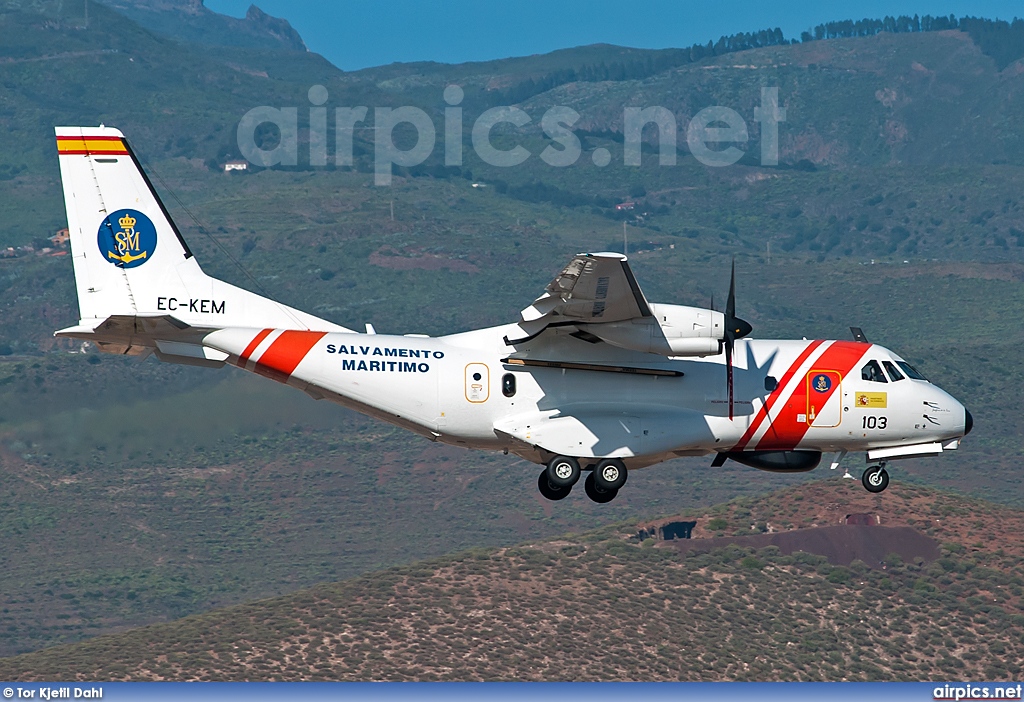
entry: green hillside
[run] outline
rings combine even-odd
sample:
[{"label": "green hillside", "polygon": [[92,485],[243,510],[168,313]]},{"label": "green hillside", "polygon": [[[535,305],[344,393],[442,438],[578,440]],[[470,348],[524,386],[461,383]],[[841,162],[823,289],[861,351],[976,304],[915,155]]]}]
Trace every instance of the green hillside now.
[{"label": "green hillside", "polygon": [[[916,680],[954,677],[1006,681],[1019,679],[1024,658],[1024,572],[1014,531],[1024,526],[1024,514],[899,485],[886,505],[839,479],[758,499],[748,499],[687,515],[719,529],[733,525],[750,534],[754,520],[835,523],[858,502],[873,502],[883,526],[837,528],[878,533],[908,522],[944,541],[937,560],[886,555],[883,563],[838,565],[823,556],[799,550],[787,556],[775,546],[758,549],[738,545],[683,556],[670,542],[639,541],[635,522],[497,550],[477,549],[262,601],[0,661],[0,677],[10,680],[581,680]],[[948,528],[962,513],[988,541],[973,545],[966,531]],[[788,534],[800,537],[815,531],[813,527]]]},{"label": "green hillside", "polygon": [[[123,129],[145,162],[205,270],[246,288],[255,284],[222,254],[213,237],[275,298],[353,328],[371,321],[379,332],[441,334],[513,320],[576,251],[619,247],[626,221],[632,266],[651,300],[701,305],[725,298],[729,260],[737,259],[740,312],[760,337],[847,337],[851,323],[905,356],[970,407],[977,426],[958,454],[896,467],[893,483],[936,486],[1021,507],[1022,416],[1018,316],[1024,302],[1024,222],[1021,215],[1020,65],[959,30],[846,37],[728,52],[637,76],[594,81],[601,66],[662,66],[676,55],[600,45],[487,63],[394,65],[345,74],[313,54],[249,47],[181,45],[94,3],[86,31],[74,3],[4,2],[0,7],[0,120],[10,138],[0,158],[0,250],[39,242],[65,224],[52,126],[103,122]],[[733,465],[710,471],[705,460],[679,460],[635,475],[618,501],[599,508],[579,496],[553,506],[535,495],[536,467],[508,457],[443,448],[236,370],[210,371],[114,358],[51,337],[78,318],[70,259],[25,253],[0,260],[0,620],[0,656],[291,591],[473,546],[500,547],[656,513],[672,513],[823,476],[771,476]],[[528,83],[551,89],[521,91],[533,124],[498,140],[518,140],[535,155],[518,169],[496,169],[468,156],[459,172],[440,168],[440,147],[424,166],[397,170],[392,188],[372,186],[372,141],[357,136],[355,169],[297,167],[230,176],[209,168],[236,154],[234,125],[254,105],[297,106],[304,121],[311,84],[328,87],[328,107],[421,105],[442,125],[442,89],[452,81],[465,87],[466,130],[478,114]],[[777,85],[787,110],[779,168],[762,168],[749,156],[732,168],[708,169],[689,156],[681,137],[678,166],[659,167],[653,137],[640,167],[623,167],[622,105],[664,105],[676,111],[681,128],[697,108],[728,105],[747,119],[754,154],[759,140],[752,112],[762,85]],[[553,169],[536,157],[550,142],[538,130],[540,113],[554,103],[578,109],[584,154],[577,166]],[[598,169],[590,158],[597,147],[609,149],[612,165]],[[614,210],[625,199],[639,202],[633,213]]]}]

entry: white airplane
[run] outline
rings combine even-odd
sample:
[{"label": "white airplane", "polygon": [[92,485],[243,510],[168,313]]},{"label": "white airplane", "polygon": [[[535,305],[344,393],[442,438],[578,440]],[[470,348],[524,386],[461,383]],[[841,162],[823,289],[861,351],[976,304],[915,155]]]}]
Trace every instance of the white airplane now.
[{"label": "white airplane", "polygon": [[514,323],[435,338],[414,334],[399,336],[356,332],[204,275],[120,131],[111,128],[57,127],[56,134],[80,311],[80,323],[55,334],[90,341],[104,352],[142,356],[154,354],[162,361],[216,367],[229,363],[410,430],[431,440],[469,448],[510,452],[544,467],[537,480],[540,493],[552,501],[565,498],[586,470],[586,495],[600,504],[613,499],[631,471],[677,457],[715,454],[712,467],[731,460],[770,472],[810,471],[830,452],[834,469],[849,451],[865,452],[870,463],[861,480],[868,491],[881,492],[890,482],[885,466],[891,460],[935,455],[957,448],[974,423],[971,415],[958,400],[929,382],[901,357],[855,333],[855,341],[745,339],[752,327],[735,315],[735,269],[725,311],[647,302],[624,256],[613,253],[577,254]]}]

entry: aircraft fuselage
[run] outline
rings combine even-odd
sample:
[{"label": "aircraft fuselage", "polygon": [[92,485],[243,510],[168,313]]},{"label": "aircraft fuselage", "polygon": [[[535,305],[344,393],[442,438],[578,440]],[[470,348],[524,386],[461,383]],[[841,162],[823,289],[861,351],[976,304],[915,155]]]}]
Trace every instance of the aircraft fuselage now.
[{"label": "aircraft fuselage", "polygon": [[[516,327],[508,325],[437,338],[367,334],[229,329],[208,334],[203,344],[229,353],[238,365],[405,427],[434,440],[470,448],[507,450],[540,463],[562,451],[582,459],[617,457],[634,469],[676,456],[726,451],[862,451],[897,446],[953,442],[965,434],[966,414],[963,405],[939,387],[899,371],[900,357],[879,345],[847,341],[739,339],[736,343],[733,419],[729,419],[723,356],[668,358],[562,336],[548,366],[538,351],[517,355],[504,340]],[[900,378],[867,379],[861,369],[871,361],[897,369]]]}]

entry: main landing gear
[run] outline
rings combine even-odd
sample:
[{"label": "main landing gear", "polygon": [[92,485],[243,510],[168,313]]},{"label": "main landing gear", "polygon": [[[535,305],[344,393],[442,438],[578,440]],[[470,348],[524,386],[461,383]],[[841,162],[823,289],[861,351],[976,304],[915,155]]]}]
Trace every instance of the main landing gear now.
[{"label": "main landing gear", "polygon": [[872,493],[879,493],[885,490],[889,483],[889,475],[885,469],[884,464],[869,466],[864,472],[862,476],[862,483],[865,489]]},{"label": "main landing gear", "polygon": [[[543,496],[550,500],[560,500],[566,498],[582,475],[578,459],[565,456],[554,456],[538,477],[538,489]],[[628,472],[625,465],[620,459],[602,459],[596,465],[588,468],[590,472],[584,483],[585,492],[590,499],[598,503],[606,503],[615,498],[619,489],[626,483]]]},{"label": "main landing gear", "polygon": [[579,462],[575,458],[563,456],[555,456],[547,465],[538,478],[538,489],[544,497],[550,500],[560,500],[569,495],[573,486],[579,480],[581,473]]}]

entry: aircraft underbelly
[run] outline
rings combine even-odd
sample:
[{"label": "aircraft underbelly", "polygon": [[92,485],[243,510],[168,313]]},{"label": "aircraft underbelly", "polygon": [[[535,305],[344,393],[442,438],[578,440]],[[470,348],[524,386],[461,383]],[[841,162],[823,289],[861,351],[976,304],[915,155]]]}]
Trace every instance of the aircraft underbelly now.
[{"label": "aircraft underbelly", "polygon": [[501,419],[494,424],[498,433],[555,454],[568,455],[582,458],[611,457],[626,458],[659,454],[681,448],[686,449],[714,442],[714,437],[703,415],[692,411],[664,408],[660,411],[648,406],[645,414],[635,413],[631,414],[609,407],[569,407],[563,410],[530,412]]}]

